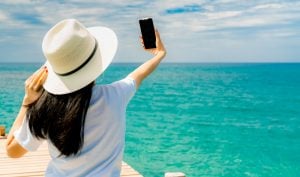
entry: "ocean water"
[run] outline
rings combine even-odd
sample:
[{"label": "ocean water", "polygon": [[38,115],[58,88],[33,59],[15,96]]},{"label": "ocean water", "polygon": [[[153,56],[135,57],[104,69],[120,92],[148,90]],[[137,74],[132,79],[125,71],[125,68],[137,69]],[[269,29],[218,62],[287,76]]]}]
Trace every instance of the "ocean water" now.
[{"label": "ocean water", "polygon": [[[127,111],[126,147],[124,160],[146,177],[163,177],[165,172],[179,171],[183,172],[189,177],[247,176],[252,177],[268,176],[277,177],[281,176],[288,177],[295,177],[300,176],[300,64],[282,64],[162,64],[142,85],[129,105]],[[23,94],[23,84],[25,80],[34,70],[38,68],[40,64],[0,64],[0,124],[10,127],[17,113]],[[124,77],[138,65],[134,64],[114,64],[97,80],[98,84],[111,82]]]}]

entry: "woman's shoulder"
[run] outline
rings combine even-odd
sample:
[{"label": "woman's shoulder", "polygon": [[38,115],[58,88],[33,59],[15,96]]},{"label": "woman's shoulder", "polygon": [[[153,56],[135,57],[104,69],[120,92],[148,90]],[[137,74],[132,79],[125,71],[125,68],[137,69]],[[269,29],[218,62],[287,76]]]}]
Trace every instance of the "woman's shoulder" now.
[{"label": "woman's shoulder", "polygon": [[93,89],[93,92],[97,92],[102,90],[113,89],[121,89],[125,87],[135,86],[135,82],[134,79],[130,78],[131,77],[128,77],[121,79],[113,82],[109,84],[105,84],[95,85]]},{"label": "woman's shoulder", "polygon": [[125,95],[129,94],[131,95],[136,91],[135,86],[135,82],[132,78],[126,77],[126,78],[119,80],[109,84],[104,84],[96,85],[93,87],[92,100],[98,100],[102,98],[107,99],[117,99],[124,96]]},{"label": "woman's shoulder", "polygon": [[119,90],[119,88],[122,84],[123,80],[124,79],[120,80],[107,84],[98,84],[94,85],[92,92],[92,98],[96,98],[97,99],[103,97],[113,96],[113,95],[117,94],[117,90]]}]

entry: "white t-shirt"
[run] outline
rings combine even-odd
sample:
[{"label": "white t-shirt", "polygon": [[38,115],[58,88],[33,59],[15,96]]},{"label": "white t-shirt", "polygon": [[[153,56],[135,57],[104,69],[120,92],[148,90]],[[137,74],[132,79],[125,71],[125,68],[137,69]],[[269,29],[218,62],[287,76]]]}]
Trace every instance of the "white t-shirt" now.
[{"label": "white t-shirt", "polygon": [[[87,112],[84,133],[84,144],[80,153],[75,156],[67,157],[62,156],[58,157],[60,153],[52,143],[48,139],[49,153],[51,158],[44,176],[51,177],[119,177],[120,173],[124,147],[125,143],[125,122],[126,108],[128,103],[136,91],[134,79],[128,78],[124,79],[107,85],[97,85],[93,87],[92,95],[89,108]],[[19,142],[19,144],[29,151],[36,151],[43,141],[33,137],[29,129],[26,117],[21,127],[14,132],[15,139]]]}]

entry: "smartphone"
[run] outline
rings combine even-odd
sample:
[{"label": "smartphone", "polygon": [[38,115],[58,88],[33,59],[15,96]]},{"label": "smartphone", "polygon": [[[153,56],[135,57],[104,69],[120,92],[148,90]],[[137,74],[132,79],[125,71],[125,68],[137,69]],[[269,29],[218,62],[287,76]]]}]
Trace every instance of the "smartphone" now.
[{"label": "smartphone", "polygon": [[144,18],[139,20],[140,27],[145,48],[146,49],[156,48],[156,39],[154,27],[152,18]]}]

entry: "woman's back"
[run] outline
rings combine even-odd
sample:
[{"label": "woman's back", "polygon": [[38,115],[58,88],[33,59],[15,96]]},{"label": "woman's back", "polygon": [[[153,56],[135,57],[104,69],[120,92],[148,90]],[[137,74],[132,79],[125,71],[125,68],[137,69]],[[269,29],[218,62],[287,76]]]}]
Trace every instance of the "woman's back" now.
[{"label": "woman's back", "polygon": [[[91,100],[86,116],[84,136],[84,143],[82,149],[77,155],[68,157],[64,156],[60,156],[60,151],[48,140],[50,155],[52,159],[49,164],[46,172],[46,176],[98,176],[96,175],[103,176],[116,177],[120,175],[120,169],[125,142],[125,116],[126,106],[134,94],[135,90],[135,84],[133,79],[129,78],[125,78],[112,84],[106,85],[97,85],[93,87]],[[15,134],[15,138],[20,142],[24,142],[25,138],[27,143],[22,145],[25,147],[30,146],[36,148],[43,142],[38,140],[28,131],[28,128],[20,128],[24,131],[17,131]]]}]

